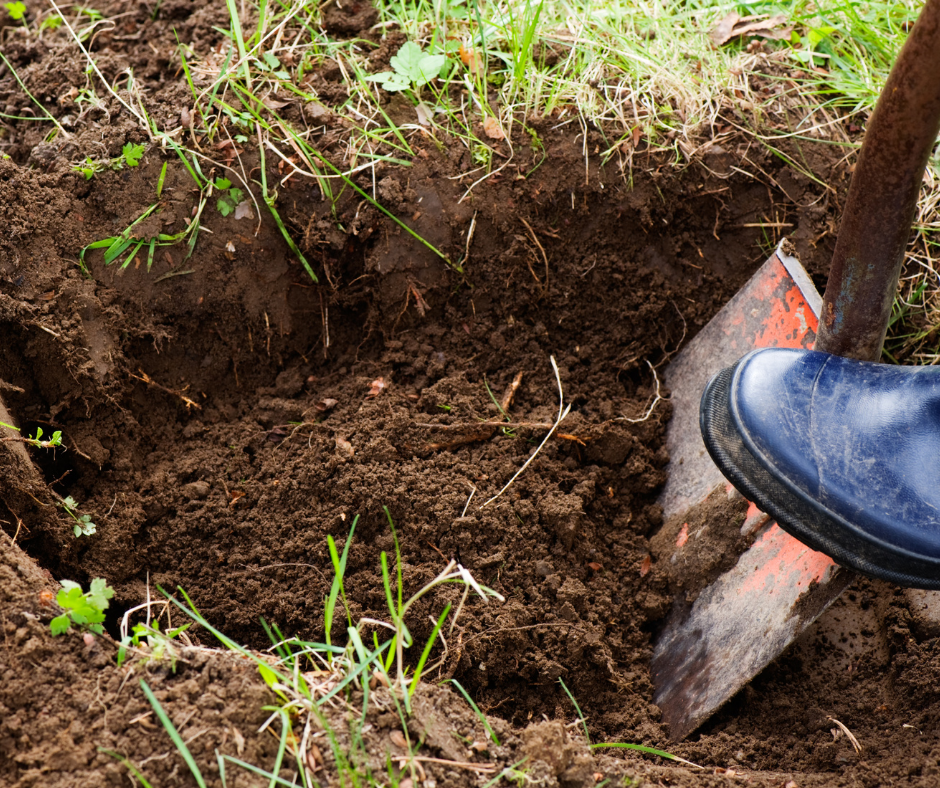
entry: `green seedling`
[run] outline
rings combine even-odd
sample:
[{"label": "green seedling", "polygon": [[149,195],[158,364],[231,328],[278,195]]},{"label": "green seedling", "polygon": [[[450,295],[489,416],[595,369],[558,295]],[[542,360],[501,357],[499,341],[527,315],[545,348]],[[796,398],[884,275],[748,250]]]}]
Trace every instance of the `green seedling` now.
[{"label": "green seedling", "polygon": [[[61,431],[55,431],[49,439],[45,441],[41,440],[44,433],[41,427],[37,427],[34,435],[30,437],[18,438],[9,438],[3,440],[19,440],[36,448],[41,448],[45,449],[54,448],[61,446],[62,439],[62,435]],[[20,428],[10,424],[0,421],[0,427],[5,427],[20,432]]]},{"label": "green seedling", "polygon": [[19,21],[24,19],[26,11],[26,7],[24,3],[17,0],[16,2],[8,2],[3,5],[12,21]]},{"label": "green seedling", "polygon": [[[126,143],[123,147],[121,155],[112,159],[100,160],[95,160],[90,157],[86,157],[85,162],[72,166],[74,170],[82,174],[89,181],[96,173],[109,169],[117,170],[121,169],[126,165],[133,168],[138,166],[141,158],[146,149],[143,144]],[[80,103],[78,97],[75,102]]]},{"label": "green seedling", "polygon": [[664,751],[643,745],[627,743],[591,743],[586,720],[574,696],[560,677],[558,681],[574,706],[582,725],[588,746],[592,749],[605,748],[614,748],[627,749],[642,752],[689,765],[698,768],[704,768],[699,765]]},{"label": "green seedling", "polygon": [[[104,249],[103,263],[108,266],[126,253],[120,268],[126,269],[141,250],[146,248],[146,256],[147,271],[151,270],[157,248],[176,245],[186,240],[188,250],[182,261],[188,260],[193,253],[200,229],[200,221],[208,199],[209,189],[206,187],[201,190],[199,202],[196,207],[194,216],[185,229],[175,234],[159,233],[155,236],[142,238],[134,232],[134,228],[148,217],[159,211],[160,204],[156,203],[150,206],[119,235],[110,237],[93,242],[82,249],[79,255],[79,266],[85,276],[90,278],[91,274],[85,261],[86,254],[91,250]],[[166,172],[161,171],[161,175],[157,185],[161,193]]]},{"label": "green seedling", "polygon": [[39,31],[51,30],[55,30],[62,26],[63,20],[61,16],[57,14],[54,14],[42,20],[39,26]]},{"label": "green seedling", "polygon": [[96,525],[92,520],[90,514],[80,514],[78,510],[78,505],[72,496],[68,496],[59,502],[60,507],[64,509],[75,522],[73,529],[76,538],[83,535],[88,536],[92,535],[96,533]]},{"label": "green seedling", "polygon": [[98,752],[105,754],[115,759],[128,769],[141,784],[145,788],[154,788],[141,771],[128,757],[109,749],[98,747]]},{"label": "green seedling", "polygon": [[131,167],[137,167],[145,150],[145,146],[141,144],[126,143],[123,147],[121,156],[117,159]]},{"label": "green seedling", "polygon": [[167,631],[160,631],[159,622],[152,626],[144,623],[140,623],[133,626],[130,634],[121,639],[117,657],[117,666],[121,667],[127,656],[128,646],[149,653],[140,660],[146,662],[150,661],[158,663],[167,658],[174,673],[178,656],[177,639],[191,626],[192,622]]},{"label": "green seedling", "polygon": [[220,193],[216,204],[217,208],[222,216],[226,217],[233,213],[238,205],[244,198],[244,190],[232,187],[231,181],[225,178],[217,178],[214,182],[215,189]]},{"label": "green seedling", "polygon": [[439,76],[447,61],[446,56],[442,54],[434,55],[425,52],[414,42],[409,41],[401,46],[397,54],[390,59],[390,65],[394,71],[387,71],[367,76],[368,81],[382,82],[382,88],[390,92],[418,89]]},{"label": "green seedling", "polygon": [[574,706],[580,720],[582,724],[587,743],[590,747],[591,741],[586,720],[576,700],[562,679],[559,677],[558,681]]},{"label": "green seedling", "polygon": [[73,624],[79,629],[101,634],[103,630],[101,623],[105,620],[104,611],[109,607],[109,600],[114,596],[114,590],[101,578],[96,578],[91,581],[89,591],[83,593],[80,584],[67,580],[62,581],[62,587],[56,597],[56,602],[65,612],[50,621],[51,634],[55,636],[66,633]]},{"label": "green seedling", "polygon": [[47,440],[42,440],[43,430],[38,426],[34,435],[30,437],[24,438],[24,442],[36,448],[40,448],[47,449],[61,446],[62,439],[62,435],[61,431],[54,431],[51,437]]},{"label": "green seedling", "polygon": [[90,180],[97,172],[101,171],[104,167],[90,158],[91,157],[87,157],[83,163],[73,166],[73,169],[83,175],[86,180]]}]

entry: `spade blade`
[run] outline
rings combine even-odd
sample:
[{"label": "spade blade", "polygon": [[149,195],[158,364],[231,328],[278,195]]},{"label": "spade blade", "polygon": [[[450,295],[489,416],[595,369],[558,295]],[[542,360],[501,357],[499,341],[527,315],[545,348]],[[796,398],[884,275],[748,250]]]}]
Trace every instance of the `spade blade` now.
[{"label": "spade blade", "polygon": [[[666,435],[670,459],[667,482],[660,499],[666,525],[656,538],[672,550],[659,561],[669,561],[683,588],[657,641],[651,667],[655,698],[674,739],[684,738],[768,665],[840,595],[855,576],[786,534],[752,505],[742,525],[739,508],[714,506],[728,495],[729,485],[707,454],[698,427],[699,400],[708,379],[752,349],[771,346],[812,348],[821,299],[799,261],[788,253],[785,240],[750,280],[669,365],[665,378],[672,393],[673,415]],[[716,564],[709,566],[701,558],[714,552]]]}]

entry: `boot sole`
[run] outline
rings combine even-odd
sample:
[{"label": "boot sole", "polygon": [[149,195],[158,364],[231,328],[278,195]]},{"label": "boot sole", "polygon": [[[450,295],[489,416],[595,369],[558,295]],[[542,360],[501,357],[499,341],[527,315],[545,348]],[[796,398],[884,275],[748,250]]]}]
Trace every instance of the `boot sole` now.
[{"label": "boot sole", "polygon": [[827,555],[840,564],[872,578],[882,579],[902,586],[934,590],[940,589],[940,562],[892,546],[868,535],[837,514],[815,501],[785,478],[775,475],[757,460],[745,444],[730,409],[730,387],[736,367],[730,367],[715,375],[708,383],[702,397],[700,409],[700,426],[706,448],[719,469],[745,497],[774,518],[781,528],[812,549]]}]

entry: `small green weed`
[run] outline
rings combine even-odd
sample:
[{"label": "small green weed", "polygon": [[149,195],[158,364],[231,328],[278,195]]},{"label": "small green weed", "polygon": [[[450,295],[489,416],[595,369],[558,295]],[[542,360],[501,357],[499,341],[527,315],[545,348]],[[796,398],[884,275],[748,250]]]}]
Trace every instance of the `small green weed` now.
[{"label": "small green weed", "polygon": [[79,583],[67,580],[62,581],[62,587],[56,597],[56,602],[65,612],[50,621],[51,634],[55,636],[66,633],[73,624],[79,629],[101,634],[103,630],[101,623],[105,620],[104,611],[109,607],[109,600],[114,596],[114,590],[101,578],[92,579],[88,592],[83,592]]},{"label": "small green weed", "polygon": [[90,514],[80,514],[78,510],[78,504],[71,495],[59,501],[59,505],[69,514],[75,522],[73,529],[76,538],[83,535],[88,536],[92,535],[96,533],[96,526],[92,519]]},{"label": "small green weed", "polygon": [[[34,435],[30,437],[16,438],[9,438],[3,440],[19,440],[36,448],[41,448],[45,449],[54,448],[61,446],[62,440],[62,435],[61,431],[54,431],[51,437],[47,440],[41,440],[44,433],[41,427],[37,427]],[[5,427],[20,432],[20,428],[10,424],[0,421],[0,427]]]},{"label": "small green weed", "polygon": [[24,19],[26,11],[26,5],[18,0],[15,2],[8,2],[3,5],[12,21],[19,21]]},{"label": "small green weed", "polygon": [[42,448],[47,449],[61,446],[62,436],[61,431],[54,431],[51,437],[47,440],[41,440],[44,433],[41,427],[37,427],[34,435],[30,437],[24,438],[24,442],[37,448]]},{"label": "small green weed", "polygon": [[146,148],[143,144],[126,143],[123,147],[121,155],[112,159],[98,160],[87,157],[84,162],[73,166],[73,169],[83,175],[86,180],[90,180],[97,173],[107,169],[117,170],[122,169],[125,165],[133,168],[138,166]]},{"label": "small green weed", "polygon": [[424,52],[415,42],[409,41],[401,46],[397,54],[391,57],[390,64],[393,70],[367,76],[366,80],[381,82],[382,88],[390,92],[419,89],[438,76],[447,62],[447,55],[439,54],[434,55]]},{"label": "small green weed", "polygon": [[55,14],[45,18],[40,24],[39,28],[40,31],[51,30],[55,30],[62,26],[63,20],[61,16],[57,14]]},{"label": "small green weed", "polygon": [[242,189],[233,187],[231,181],[225,178],[217,178],[214,182],[214,187],[219,193],[216,206],[222,216],[226,217],[233,213],[238,205],[244,200],[244,192]]},{"label": "small green weed", "polygon": [[174,673],[178,656],[176,644],[181,635],[191,626],[193,622],[162,632],[158,621],[153,624],[139,623],[133,626],[130,633],[122,637],[118,651],[117,660],[117,666],[121,667],[125,660],[130,647],[146,653],[142,658],[142,662],[161,662],[165,659],[169,661],[171,669]]}]

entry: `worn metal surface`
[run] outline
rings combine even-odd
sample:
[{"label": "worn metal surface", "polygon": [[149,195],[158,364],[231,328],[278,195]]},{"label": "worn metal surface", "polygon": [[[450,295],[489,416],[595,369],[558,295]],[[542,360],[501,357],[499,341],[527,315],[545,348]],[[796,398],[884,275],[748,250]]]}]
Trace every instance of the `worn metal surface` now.
[{"label": "worn metal surface", "polygon": [[[705,499],[716,486],[724,486],[726,481],[707,453],[699,431],[699,401],[706,383],[714,373],[734,363],[745,353],[755,348],[775,346],[811,348],[815,339],[816,317],[821,299],[798,261],[784,251],[784,242],[748,282],[697,335],[667,367],[663,378],[670,390],[673,413],[667,433],[667,449],[672,460],[667,468],[667,481],[659,500],[666,522]],[[797,285],[790,268],[801,278],[806,293]]]},{"label": "worn metal surface", "polygon": [[852,178],[827,285],[816,349],[842,356],[874,361],[879,361],[925,167],[940,130],[940,0],[928,0],[898,57],[867,126],[864,143]]},{"label": "worn metal surface", "polygon": [[854,576],[836,565],[826,556],[811,550],[780,529],[775,523],[769,523],[732,569],[719,577],[700,594],[690,611],[678,614],[677,620],[665,629],[656,645],[652,665],[655,703],[662,709],[663,721],[669,724],[670,738],[683,739],[771,662],[823,612],[844,591]]},{"label": "worn metal surface", "polygon": [[[741,531],[757,529],[755,542],[740,556],[735,566],[703,590],[691,607],[677,601],[656,643],[651,667],[655,699],[674,739],[685,737],[764,668],[797,637],[840,595],[854,575],[837,567],[827,556],[811,551],[752,507]],[[813,347],[821,299],[798,260],[780,248],[667,368],[666,380],[672,391],[673,414],[666,437],[671,459],[668,480],[660,499],[666,521],[678,516],[694,521],[696,511],[714,495],[724,493],[729,485],[705,451],[698,426],[699,400],[706,381],[716,372],[734,363],[749,350],[761,347]],[[684,528],[670,560],[682,563],[684,551],[699,551],[697,536]],[[740,527],[729,522],[710,525],[716,528]]]}]

